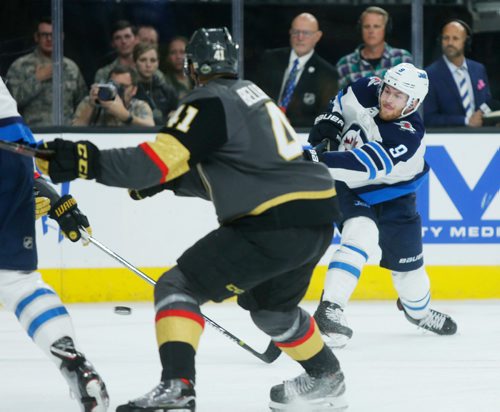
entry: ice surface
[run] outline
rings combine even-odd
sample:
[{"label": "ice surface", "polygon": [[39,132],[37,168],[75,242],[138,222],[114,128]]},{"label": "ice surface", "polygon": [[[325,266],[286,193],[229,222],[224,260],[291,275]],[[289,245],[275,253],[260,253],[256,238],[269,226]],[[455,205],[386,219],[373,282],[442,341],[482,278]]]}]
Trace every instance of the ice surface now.
[{"label": "ice surface", "polygon": [[[451,337],[438,336],[419,330],[408,322],[392,302],[352,302],[345,313],[355,334],[347,347],[336,352],[346,376],[350,412],[500,412],[500,301],[489,301],[434,301],[432,307],[451,315],[458,322],[458,334]],[[112,310],[117,303],[104,304],[76,304],[68,305],[76,329],[79,347],[95,365],[107,384],[111,398],[111,412],[118,405],[145,393],[158,383],[161,369],[155,342],[152,303],[122,303],[133,308],[130,316],[119,316]],[[300,367],[283,355],[271,365],[265,364],[230,341],[207,324],[197,355],[197,412],[266,412],[270,387],[301,373]],[[47,412],[79,412],[76,402],[69,398],[66,383],[53,365],[29,339],[11,313],[0,308],[0,412],[38,411]],[[259,351],[264,351],[269,339],[254,327],[248,314],[232,302],[219,305],[209,304],[202,308],[205,314]],[[316,304],[308,302],[302,306],[312,313]]]}]

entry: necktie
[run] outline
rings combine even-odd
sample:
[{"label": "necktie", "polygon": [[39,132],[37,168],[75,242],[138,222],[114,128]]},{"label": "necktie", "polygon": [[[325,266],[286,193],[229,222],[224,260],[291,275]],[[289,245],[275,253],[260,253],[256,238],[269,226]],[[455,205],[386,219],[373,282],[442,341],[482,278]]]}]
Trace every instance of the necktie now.
[{"label": "necktie", "polygon": [[462,100],[462,104],[465,112],[466,117],[469,118],[473,113],[472,103],[465,75],[463,72],[464,69],[458,68],[457,72],[459,76],[459,92]]},{"label": "necktie", "polygon": [[297,57],[294,61],[293,65],[286,82],[284,88],[279,104],[279,105],[283,111],[286,111],[287,107],[290,102],[292,95],[296,85],[295,82],[297,76],[299,59]]}]

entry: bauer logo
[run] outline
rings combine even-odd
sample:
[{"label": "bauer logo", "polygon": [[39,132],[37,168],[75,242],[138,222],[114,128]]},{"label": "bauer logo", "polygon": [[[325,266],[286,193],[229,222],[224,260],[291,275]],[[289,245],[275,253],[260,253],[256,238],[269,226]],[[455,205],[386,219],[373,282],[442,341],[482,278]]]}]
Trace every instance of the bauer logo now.
[{"label": "bauer logo", "polygon": [[[474,146],[469,146],[470,154],[465,150],[456,146],[451,150],[451,146],[427,146],[426,159],[431,169],[429,178],[422,185],[417,193],[418,205],[422,220],[422,231],[424,243],[500,243],[500,197],[499,193],[500,185],[499,173],[500,169],[500,152],[498,148],[484,147],[474,153]],[[451,156],[450,152],[461,153],[461,156]]]}]

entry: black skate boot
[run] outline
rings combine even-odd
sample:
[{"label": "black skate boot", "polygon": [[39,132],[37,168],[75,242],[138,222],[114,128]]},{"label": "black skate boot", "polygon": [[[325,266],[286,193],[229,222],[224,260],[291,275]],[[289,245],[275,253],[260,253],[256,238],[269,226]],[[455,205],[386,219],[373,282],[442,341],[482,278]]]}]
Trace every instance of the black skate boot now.
[{"label": "black skate boot", "polygon": [[272,411],[306,412],[333,411],[340,411],[346,409],[348,405],[344,397],[345,389],[344,374],[339,371],[335,373],[316,378],[304,373],[289,381],[285,381],[281,384],[272,387],[270,393],[271,401],[269,405]]},{"label": "black skate boot", "polygon": [[314,318],[322,334],[327,337],[326,344],[332,348],[342,348],[347,344],[348,340],[352,338],[353,333],[352,329],[347,326],[347,322],[342,308],[335,303],[327,301],[321,301],[314,315]]},{"label": "black skate boot", "polygon": [[185,412],[195,412],[195,392],[193,383],[185,379],[173,379],[162,382],[152,390],[146,394],[132,401],[125,405],[121,405],[117,407],[116,412],[162,412],[166,411]]},{"label": "black skate boot", "polygon": [[86,359],[82,353],[76,351],[73,341],[70,337],[63,337],[54,343],[51,347],[51,353],[62,360],[61,372],[69,384],[71,391],[77,399],[80,404],[82,412],[103,412],[107,411],[109,404],[109,397],[104,383],[95,370],[92,364]]},{"label": "black skate boot", "polygon": [[456,333],[457,329],[457,325],[455,321],[449,316],[440,312],[430,309],[428,316],[424,318],[419,320],[415,319],[408,315],[401,302],[399,298],[397,301],[397,306],[399,310],[404,312],[406,319],[410,322],[422,328],[433,332],[440,335],[452,335]]}]

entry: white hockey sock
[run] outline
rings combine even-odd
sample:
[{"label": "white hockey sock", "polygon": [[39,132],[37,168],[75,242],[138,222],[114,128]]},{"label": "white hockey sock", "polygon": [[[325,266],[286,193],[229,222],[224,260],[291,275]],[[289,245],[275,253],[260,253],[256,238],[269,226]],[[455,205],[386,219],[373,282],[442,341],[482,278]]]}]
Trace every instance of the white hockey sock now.
[{"label": "white hockey sock", "polygon": [[394,286],[399,296],[401,302],[408,315],[415,319],[423,319],[429,314],[431,297],[430,290],[430,282],[427,274],[423,266],[415,270],[407,272],[392,272],[392,277]]},{"label": "white hockey sock", "polygon": [[368,256],[366,252],[362,249],[353,245],[346,244],[342,244],[338,250],[334,254],[328,268],[324,287],[323,300],[332,302],[344,307],[345,307],[357,285],[363,267],[367,260]]},{"label": "white hockey sock", "polygon": [[59,367],[62,361],[50,353],[50,347],[53,343],[64,336],[68,336],[75,340],[74,329],[69,314],[58,296],[51,287],[44,282],[38,272],[25,273],[10,271],[1,271],[0,278],[0,301],[4,303],[5,307],[14,313],[23,327],[36,344]]}]

